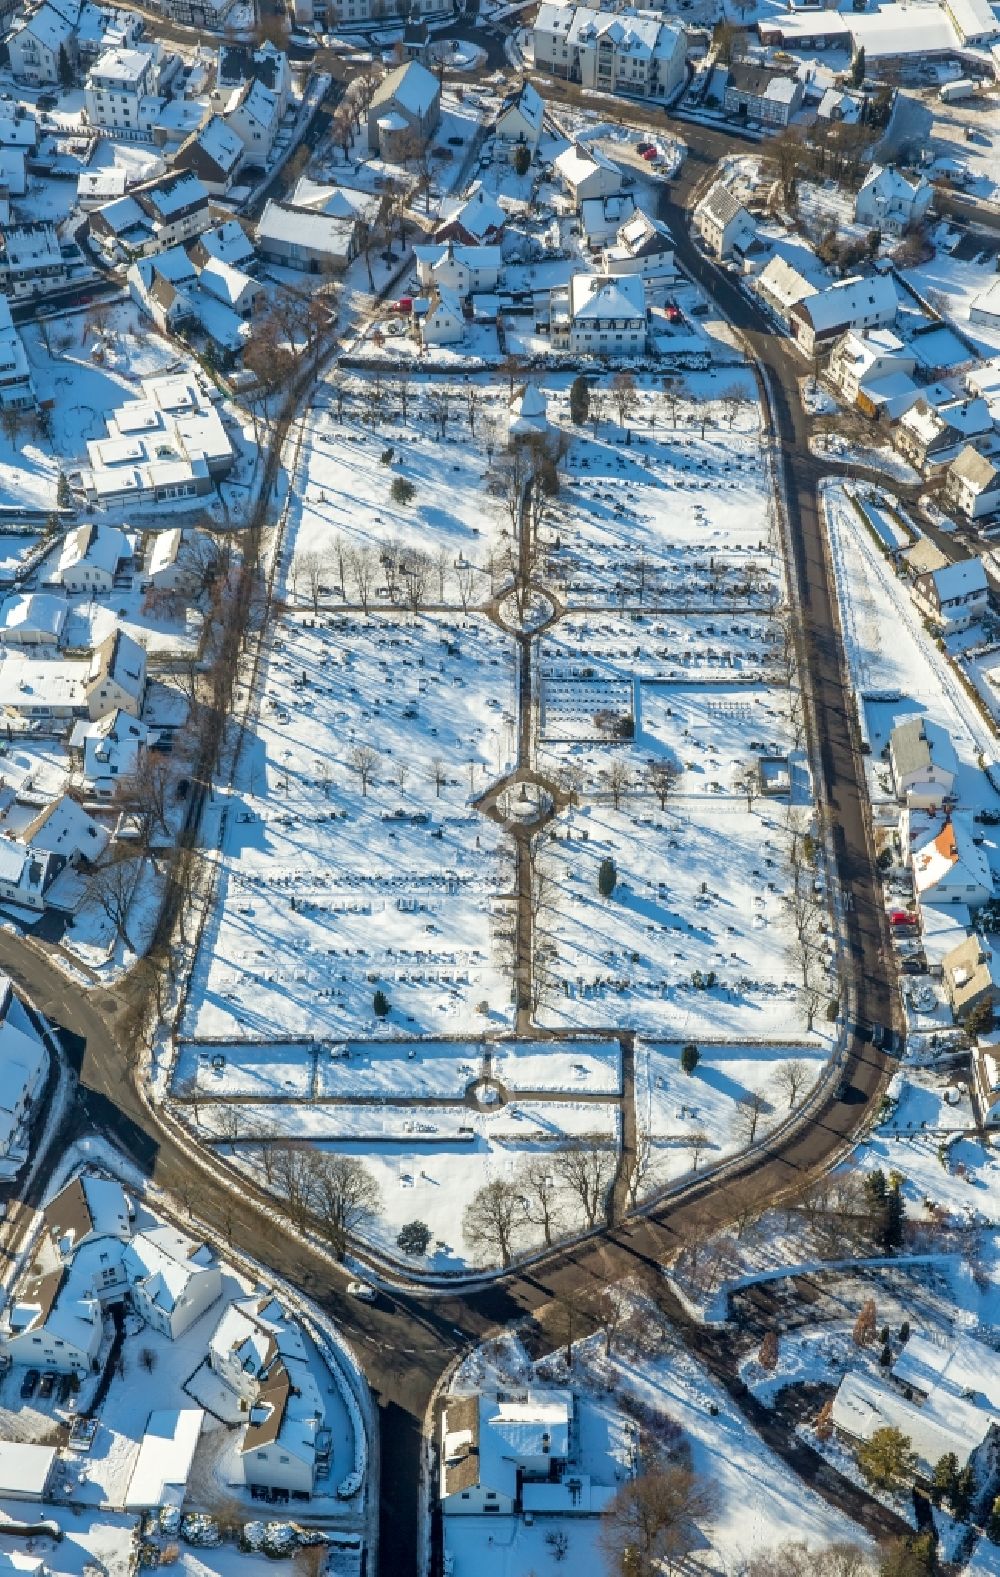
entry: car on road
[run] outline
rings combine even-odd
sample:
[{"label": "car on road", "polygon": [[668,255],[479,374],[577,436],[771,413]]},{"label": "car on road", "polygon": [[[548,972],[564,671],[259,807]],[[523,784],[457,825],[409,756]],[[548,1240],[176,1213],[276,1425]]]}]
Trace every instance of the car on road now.
[{"label": "car on road", "polygon": [[51,1397],[55,1388],[56,1380],[56,1375],[52,1372],[46,1372],[41,1379],[38,1393],[40,1398],[47,1399]]},{"label": "car on road", "polygon": [[32,1368],[27,1370],[22,1381],[20,1389],[20,1395],[21,1399],[28,1399],[32,1397],[37,1389],[40,1377],[40,1372],[36,1369]]},{"label": "car on road", "polygon": [[848,1076],[844,1073],[839,1080],[834,1091],[834,1098],[838,1101],[847,1101],[851,1095],[853,1087]]},{"label": "car on road", "polygon": [[916,914],[908,910],[897,909],[890,911],[890,924],[896,928],[903,928],[914,927],[919,923]]},{"label": "car on road", "polygon": [[348,1295],[368,1304],[374,1303],[377,1298],[376,1290],[369,1283],[362,1281],[352,1280],[347,1285],[346,1291]]}]

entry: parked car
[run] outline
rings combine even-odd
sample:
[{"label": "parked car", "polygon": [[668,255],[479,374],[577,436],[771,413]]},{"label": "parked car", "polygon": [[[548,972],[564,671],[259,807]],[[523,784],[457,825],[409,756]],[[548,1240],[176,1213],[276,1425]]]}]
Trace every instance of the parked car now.
[{"label": "parked car", "polygon": [[20,1389],[20,1395],[22,1399],[28,1399],[32,1397],[37,1389],[40,1377],[40,1372],[36,1369],[32,1368],[27,1370],[22,1381]]},{"label": "parked car", "polygon": [[900,928],[915,927],[918,922],[916,914],[907,910],[896,909],[890,912],[890,923],[893,927]]},{"label": "parked car", "polygon": [[46,1372],[41,1379],[38,1393],[40,1398],[47,1399],[51,1397],[55,1388],[56,1380],[56,1375],[52,1372]]},{"label": "parked car", "polygon": [[368,1283],[361,1281],[350,1281],[347,1286],[348,1295],[368,1304],[375,1303],[377,1296],[376,1290]]}]

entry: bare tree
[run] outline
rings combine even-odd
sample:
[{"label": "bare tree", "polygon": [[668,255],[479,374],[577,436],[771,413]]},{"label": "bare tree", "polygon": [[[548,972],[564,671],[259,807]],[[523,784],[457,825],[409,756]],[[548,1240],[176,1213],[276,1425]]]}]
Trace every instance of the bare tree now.
[{"label": "bare tree", "polygon": [[672,761],[659,759],[651,762],[646,769],[645,778],[648,789],[656,796],[661,810],[665,810],[669,799],[675,790],[682,775],[682,769]]},{"label": "bare tree", "polygon": [[789,1110],[794,1109],[799,1093],[809,1081],[810,1071],[808,1064],[799,1059],[792,1059],[782,1063],[776,1072],[774,1082],[780,1093],[787,1096]]},{"label": "bare tree", "polygon": [[463,562],[456,567],[455,576],[459,597],[463,612],[467,612],[471,602],[475,584],[476,571],[474,566]]},{"label": "bare tree", "polygon": [[628,1203],[629,1207],[634,1209],[638,1203],[643,1181],[648,1172],[652,1156],[652,1149],[649,1131],[644,1125],[638,1125],[635,1146],[627,1159],[625,1171],[625,1183]]},{"label": "bare tree", "polygon": [[128,806],[136,826],[139,846],[143,853],[148,852],[158,830],[166,838],[171,835],[168,813],[169,786],[171,781],[169,767],[162,756],[155,756],[147,749],[143,749],[137,759],[133,773],[119,785],[118,798]]},{"label": "bare tree", "polygon": [[413,613],[417,614],[426,603],[428,588],[432,571],[432,564],[427,555],[421,552],[412,552],[408,556],[402,571],[402,578],[405,586],[408,605]]},{"label": "bare tree", "polygon": [[709,1135],[703,1130],[697,1130],[688,1137],[688,1145],[692,1158],[692,1169],[697,1171],[702,1157],[710,1144]]},{"label": "bare tree", "polygon": [[307,597],[311,604],[314,614],[318,613],[327,572],[325,555],[316,549],[295,556],[294,571],[296,590],[300,584],[305,588]]},{"label": "bare tree", "polygon": [[623,796],[632,788],[632,773],[627,763],[617,756],[611,763],[606,778],[607,785],[611,796],[614,809],[619,810]]},{"label": "bare tree", "polygon": [[312,1202],[314,1173],[311,1152],[308,1147],[287,1143],[278,1143],[273,1149],[271,1161],[274,1187],[285,1199],[290,1217],[294,1225],[300,1228],[307,1224]]},{"label": "bare tree", "polygon": [[380,755],[373,747],[366,745],[357,745],[351,749],[348,759],[351,767],[357,774],[360,784],[363,797],[367,797],[368,789],[374,780],[381,761]]},{"label": "bare tree", "polygon": [[737,1103],[733,1116],[732,1125],[734,1136],[747,1147],[753,1144],[756,1138],[762,1116],[772,1109],[761,1092],[751,1092]]},{"label": "bare tree", "polygon": [[560,1214],[559,1210],[560,1190],[557,1176],[548,1157],[536,1156],[528,1159],[517,1174],[517,1184],[528,1202],[528,1208],[525,1219],[532,1225],[542,1227],[545,1245],[550,1248],[553,1243],[553,1235],[558,1229]]},{"label": "bare tree", "polygon": [[380,1191],[370,1172],[357,1158],[337,1153],[311,1150],[312,1167],[311,1200],[312,1209],[336,1257],[343,1261],[351,1236],[367,1221],[381,1211]]},{"label": "bare tree", "polygon": [[481,1255],[498,1258],[505,1269],[511,1263],[514,1241],[524,1216],[521,1192],[517,1185],[508,1180],[496,1179],[478,1189],[466,1207],[463,1217],[463,1236],[468,1246]]},{"label": "bare tree", "polygon": [[448,389],[442,386],[435,386],[428,393],[426,399],[426,408],[439,440],[443,440],[446,435],[447,427],[451,414],[450,394]]},{"label": "bare tree", "polygon": [[664,402],[668,408],[672,427],[676,427],[678,410],[684,396],[684,386],[682,381],[677,375],[667,375],[663,380],[661,385]]},{"label": "bare tree", "polygon": [[752,811],[754,801],[759,791],[760,781],[759,764],[755,758],[748,758],[741,763],[734,777],[734,789],[746,797],[748,813]]},{"label": "bare tree", "polygon": [[436,757],[430,762],[431,775],[435,790],[435,797],[440,798],[442,788],[447,784],[447,777],[444,763],[442,758]]},{"label": "bare tree", "polygon": [[560,1152],[553,1160],[554,1170],[579,1201],[588,1228],[594,1228],[599,1214],[607,1207],[609,1192],[615,1173],[615,1157],[612,1149],[603,1143],[589,1144],[581,1141]]},{"label": "bare tree", "polygon": [[622,1485],[605,1511],[598,1539],[612,1577],[657,1577],[677,1571],[702,1541],[701,1525],[711,1517],[714,1503],[708,1488],[700,1483],[689,1466],[681,1462],[653,1463],[646,1472]]},{"label": "bare tree", "polygon": [[737,419],[747,402],[746,390],[738,383],[734,382],[723,389],[718,396],[719,401],[731,431]]},{"label": "bare tree", "polygon": [[476,420],[482,403],[482,388],[471,379],[465,386],[464,393],[465,393],[466,413],[470,434],[474,437]]},{"label": "bare tree", "polygon": [[369,609],[376,565],[374,550],[367,544],[353,549],[350,553],[348,559],[351,573],[360,603],[366,614]]},{"label": "bare tree", "polygon": [[638,399],[636,381],[634,375],[624,370],[615,374],[611,383],[611,393],[618,415],[619,423],[623,428],[637,407]]},{"label": "bare tree", "polygon": [[125,852],[112,851],[107,861],[94,869],[86,888],[87,898],[97,904],[114,927],[115,941],[121,940],[128,950],[138,955],[139,951],[129,935],[128,920],[131,908],[141,882],[145,861]]}]

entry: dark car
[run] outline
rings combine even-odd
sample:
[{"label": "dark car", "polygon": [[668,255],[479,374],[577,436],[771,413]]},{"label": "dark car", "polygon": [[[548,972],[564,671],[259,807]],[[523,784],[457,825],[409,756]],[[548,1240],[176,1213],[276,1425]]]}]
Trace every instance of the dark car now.
[{"label": "dark car", "polygon": [[36,1369],[29,1369],[25,1374],[21,1384],[20,1395],[22,1399],[28,1399],[32,1397],[37,1389],[40,1377],[40,1372]]},{"label": "dark car", "polygon": [[51,1397],[55,1388],[56,1380],[55,1374],[51,1372],[47,1372],[42,1376],[39,1388],[39,1397],[43,1399],[47,1399]]},{"label": "dark car", "polygon": [[847,1075],[843,1075],[838,1082],[834,1092],[835,1099],[839,1101],[847,1101],[852,1091],[852,1086],[850,1080]]},{"label": "dark car", "polygon": [[58,98],[56,94],[52,93],[44,93],[39,95],[36,101],[36,106],[39,110],[46,111],[56,110],[58,102]]}]

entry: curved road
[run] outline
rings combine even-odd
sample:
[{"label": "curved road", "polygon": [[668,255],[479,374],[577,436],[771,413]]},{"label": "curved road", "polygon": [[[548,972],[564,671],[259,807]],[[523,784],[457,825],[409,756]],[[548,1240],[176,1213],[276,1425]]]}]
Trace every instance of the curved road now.
[{"label": "curved road", "polygon": [[[705,1180],[644,1218],[626,1223],[471,1294],[385,1295],[372,1308],[348,1299],[323,1258],[290,1239],[248,1191],[231,1195],[206,1171],[198,1197],[197,1216],[318,1301],[352,1340],[380,1404],[382,1471],[380,1554],[384,1572],[403,1577],[417,1574],[417,1508],[421,1426],[434,1386],[455,1354],[496,1326],[520,1320],[556,1297],[575,1300],[615,1279],[656,1268],[689,1234],[704,1234],[754,1203],[763,1208],[783,1189],[822,1169],[858,1125],[887,1074],[883,1054],[859,1038],[850,1049],[851,1102],[829,1100],[802,1132],[792,1132],[716,1183]],[[730,144],[719,134],[683,127],[692,155],[662,210],[674,229],[679,258],[747,334],[774,382],[781,461],[785,470],[798,587],[830,815],[835,826],[839,878],[848,900],[846,919],[859,1018],[891,1023],[890,989],[885,976],[885,920],[868,857],[862,775],[854,744],[815,490],[819,468],[806,451],[806,423],[793,390],[803,369],[729,281],[702,258],[688,239],[683,204],[692,187]],[[64,1028],[80,1075],[79,1095],[67,1132],[103,1129],[162,1187],[187,1192],[198,1168],[133,1088],[113,1026],[122,1002],[112,993],[74,990],[38,946],[5,932],[0,937],[0,962],[43,1012]],[[839,1494],[809,1452],[794,1464],[830,1496]],[[707,1338],[689,1330],[688,1335],[721,1376],[722,1367]],[[872,1525],[892,1528],[869,1506]],[[767,1419],[754,1420],[766,1435]]]}]

